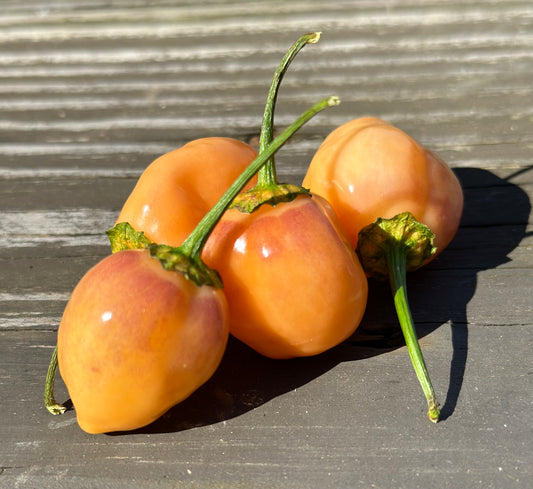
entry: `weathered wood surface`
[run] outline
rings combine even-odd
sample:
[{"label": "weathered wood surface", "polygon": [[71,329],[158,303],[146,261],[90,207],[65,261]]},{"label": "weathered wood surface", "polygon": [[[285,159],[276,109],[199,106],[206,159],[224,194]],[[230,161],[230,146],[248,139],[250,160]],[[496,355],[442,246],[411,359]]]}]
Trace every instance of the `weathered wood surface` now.
[{"label": "weathered wood surface", "polygon": [[[524,488],[533,488],[533,366],[531,197],[533,193],[533,5],[530,0],[490,1],[412,0],[294,1],[82,1],[5,0],[0,15],[0,487],[11,488],[333,488]],[[266,92],[274,69],[286,49],[301,33],[323,31],[321,43],[304,49],[285,78],[276,119],[281,128],[310,105],[332,92],[342,97],[342,105],[319,115],[279,153],[279,173],[287,181],[300,182],[311,156],[327,133],[339,124],[359,115],[375,115],[394,123],[445,158],[456,171],[465,189],[466,205],[462,225],[454,242],[433,264],[409,277],[409,292],[425,355],[442,406],[443,420],[435,426],[426,421],[424,402],[399,333],[386,285],[372,283],[369,307],[359,334],[336,349],[316,358],[279,362],[266,360],[233,340],[216,376],[193,396],[150,427],[131,434],[89,436],[78,428],[73,410],[54,418],[42,406],[43,381],[62,311],[72,287],[89,267],[109,252],[104,231],[110,227],[141,170],[155,157],[196,137],[220,134],[250,141],[257,135]],[[66,400],[67,392],[59,379],[57,397]]]}]

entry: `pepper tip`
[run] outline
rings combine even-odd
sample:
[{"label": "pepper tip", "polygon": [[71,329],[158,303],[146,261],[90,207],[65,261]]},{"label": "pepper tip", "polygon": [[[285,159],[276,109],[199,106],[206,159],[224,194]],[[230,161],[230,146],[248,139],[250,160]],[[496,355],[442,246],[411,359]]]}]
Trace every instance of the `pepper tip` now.
[{"label": "pepper tip", "polygon": [[314,32],[312,36],[309,40],[308,42],[311,43],[318,43],[320,39],[322,32],[320,31],[316,32]]},{"label": "pepper tip", "polygon": [[428,413],[428,417],[430,421],[436,424],[439,420],[440,416],[440,412],[439,408],[437,404],[434,404],[429,406]]}]

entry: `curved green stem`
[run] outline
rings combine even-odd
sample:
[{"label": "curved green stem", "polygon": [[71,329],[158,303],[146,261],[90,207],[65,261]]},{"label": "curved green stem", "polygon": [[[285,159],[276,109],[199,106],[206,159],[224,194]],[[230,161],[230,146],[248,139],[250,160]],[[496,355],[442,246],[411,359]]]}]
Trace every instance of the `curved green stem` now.
[{"label": "curved green stem", "polygon": [[180,248],[182,252],[192,258],[199,258],[201,254],[203,247],[209,236],[212,230],[221,217],[228,206],[242,189],[242,188],[252,177],[296,131],[315,115],[326,108],[332,106],[338,105],[340,101],[337,96],[330,96],[316,104],[304,113],[297,119],[260,153],[256,158],[228,189],[218,202],[214,205],[188,237]]},{"label": "curved green stem", "polygon": [[411,360],[413,366],[427,401],[428,405],[428,416],[431,421],[435,423],[439,420],[440,413],[435,394],[426,366],[419,344],[408,302],[406,282],[406,265],[407,261],[405,248],[402,244],[392,245],[387,247],[386,254],[390,276],[390,282],[393,294],[395,306],[402,331]]},{"label": "curved green stem", "polygon": [[51,414],[56,415],[62,414],[66,411],[66,407],[56,402],[54,396],[54,385],[56,372],[58,363],[57,358],[57,345],[53,351],[45,381],[44,402],[46,408]]},{"label": "curved green stem", "polygon": [[[292,46],[282,60],[275,72],[267,97],[260,134],[259,145],[259,153],[263,152],[273,139],[274,115],[276,102],[281,82],[289,66],[296,56],[305,45],[318,42],[321,34],[319,31],[301,36]],[[267,188],[278,183],[276,173],[274,156],[272,156],[264,166],[258,171],[258,182],[257,187]]]}]

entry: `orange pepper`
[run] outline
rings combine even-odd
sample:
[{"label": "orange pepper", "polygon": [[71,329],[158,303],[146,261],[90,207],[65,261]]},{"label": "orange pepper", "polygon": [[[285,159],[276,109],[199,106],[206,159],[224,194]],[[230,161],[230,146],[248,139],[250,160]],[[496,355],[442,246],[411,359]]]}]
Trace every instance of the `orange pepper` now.
[{"label": "orange pepper", "polygon": [[438,251],[426,260],[432,259],[447,246],[457,231],[462,213],[463,197],[461,186],[451,169],[436,155],[420,145],[401,130],[380,119],[372,117],[363,117],[351,121],[337,128],[327,136],[313,157],[303,181],[303,186],[327,199],[334,209],[354,248],[357,246],[358,235],[362,228],[374,222],[379,218],[390,218],[402,212],[408,211],[420,222],[429,227],[435,235],[433,242]]},{"label": "orange pepper", "polygon": [[135,429],[149,424],[188,396],[211,377],[219,364],[224,352],[228,336],[228,317],[226,301],[222,289],[205,286],[199,287],[180,273],[166,271],[157,260],[152,258],[148,250],[125,250],[107,257],[86,273],[74,290],[62,317],[58,333],[58,365],[76,411],[79,426],[88,433],[100,433]]},{"label": "orange pepper", "polygon": [[215,228],[205,247],[202,257],[208,265],[218,270],[221,275],[230,311],[230,333],[258,352],[270,358],[286,358],[314,355],[330,349],[352,335],[363,317],[367,296],[367,280],[360,264],[338,224],[336,217],[327,202],[316,196],[301,195],[292,201],[272,206],[265,203],[251,214],[235,209],[228,210]]},{"label": "orange pepper", "polygon": [[[367,280],[359,261],[339,225],[336,216],[327,202],[297,186],[277,183],[273,159],[260,170],[256,187],[240,195],[234,206],[225,213],[208,240],[202,257],[208,265],[218,270],[223,280],[230,311],[230,333],[263,355],[273,358],[286,358],[314,355],[336,346],[351,335],[359,325],[365,311],[367,296]],[[289,51],[276,71],[267,100],[260,139],[260,153],[272,137],[274,106],[282,77],[293,58],[306,43],[318,42],[319,34],[313,33],[299,39]]]},{"label": "orange pepper", "polygon": [[[105,264],[100,264],[80,282],[65,312],[59,331],[57,360],[77,411],[80,427],[91,433],[132,429],[149,423],[188,395],[212,375],[221,358],[227,338],[227,319],[225,311],[223,325],[214,316],[212,321],[198,309],[200,303],[221,317],[221,291],[210,302],[196,299],[200,292],[189,289],[197,287],[179,275],[166,272],[153,260],[138,257],[127,272],[130,282],[121,286],[129,291],[127,295],[112,293],[117,287],[113,280],[106,280],[103,271],[111,269],[116,280],[122,280],[123,274],[113,254]],[[148,241],[180,246],[209,210],[257,155],[254,149],[241,141],[220,137],[210,137],[193,141],[158,158],[144,171],[120,212],[117,223],[127,222],[136,229],[143,230]],[[105,354],[116,348],[121,335],[124,339],[118,352],[109,359],[121,360],[121,369],[116,363],[107,366],[114,378],[98,382],[103,372],[91,370],[91,365],[104,364]],[[159,284],[161,294],[155,294],[150,304],[143,300],[142,287],[148,286],[140,277],[152,271],[152,284]],[[97,320],[105,313],[128,319],[123,322],[119,319],[112,335],[101,335],[103,327],[110,331],[109,323]],[[96,344],[99,354],[93,358],[85,358],[80,350],[82,344],[79,338],[83,338],[83,344]],[[144,378],[132,384],[133,373],[144,370]],[[99,398],[102,406],[113,406],[113,411],[93,408]],[[150,368],[141,364],[156,357],[158,361]],[[155,318],[153,323],[146,323],[146,312]],[[162,339],[169,331],[168,344],[163,348]],[[93,311],[86,298],[93,296]],[[125,332],[136,324],[135,334]],[[86,322],[87,328],[80,327],[80,317]],[[86,360],[78,364],[76,359],[78,355]],[[50,408],[61,413],[62,406]],[[175,359],[183,359],[183,369]],[[112,402],[119,395],[123,402]],[[173,287],[175,298],[168,293]],[[137,398],[137,402],[130,402],[129,398]],[[146,346],[138,350],[144,340]],[[121,351],[124,346],[130,353]],[[197,329],[196,335],[190,328]]]},{"label": "orange pepper", "polygon": [[302,184],[328,200],[336,212],[368,275],[380,279],[389,279],[400,324],[412,362],[428,404],[428,418],[437,423],[440,412],[418,341],[408,303],[405,272],[416,269],[430,261],[448,245],[458,229],[463,207],[463,194],[459,182],[449,167],[437,156],[419,144],[399,129],[378,118],[364,117],[345,123],[329,134],[314,155]]},{"label": "orange pepper", "polygon": [[[245,143],[235,139],[220,137],[208,137],[192,141],[181,147],[159,157],[145,169],[125,203],[115,223],[128,222],[135,230],[142,230],[151,241],[176,246],[180,246],[202,218],[257,155],[256,151]],[[248,186],[252,186],[256,179],[255,175]]]}]

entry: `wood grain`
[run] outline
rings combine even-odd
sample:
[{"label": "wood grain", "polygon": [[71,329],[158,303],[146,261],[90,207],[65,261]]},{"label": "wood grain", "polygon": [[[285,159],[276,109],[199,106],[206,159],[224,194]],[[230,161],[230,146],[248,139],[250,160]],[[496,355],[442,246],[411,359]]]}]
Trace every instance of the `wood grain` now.
[{"label": "wood grain", "polygon": [[[415,489],[437,484],[442,488],[530,489],[533,485],[532,375],[533,277],[531,200],[533,193],[533,4],[528,0],[385,0],[191,1],[4,0],[0,17],[0,232],[0,488],[144,488]],[[292,42],[308,31],[322,31],[321,43],[306,47],[285,75],[275,121],[279,130],[315,102],[331,94],[339,95],[343,103],[318,115],[283,148],[277,158],[279,176],[292,183],[300,183],[312,154],[326,135],[339,124],[365,114],[384,118],[438,153],[453,167],[465,191],[465,210],[460,229],[450,247],[429,266],[409,276],[409,294],[422,345],[445,420],[434,427],[425,420],[425,406],[396,323],[387,284],[373,283],[366,317],[356,336],[320,357],[284,362],[270,362],[233,339],[219,371],[203,388],[152,426],[131,434],[89,436],[77,427],[74,410],[54,418],[41,406],[44,378],[61,314],[72,289],[86,270],[109,252],[106,233],[143,169],[156,157],[195,138],[217,135],[253,142],[257,138],[266,94],[274,69]],[[56,392],[63,401],[69,396],[59,378]]]}]

